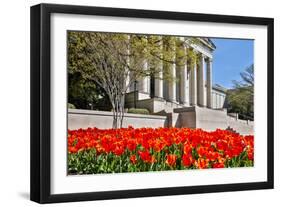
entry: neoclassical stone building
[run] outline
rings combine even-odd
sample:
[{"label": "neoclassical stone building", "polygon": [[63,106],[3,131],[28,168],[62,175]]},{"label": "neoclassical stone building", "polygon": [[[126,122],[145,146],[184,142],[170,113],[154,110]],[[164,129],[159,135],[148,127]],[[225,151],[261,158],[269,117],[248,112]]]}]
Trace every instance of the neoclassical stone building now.
[{"label": "neoclassical stone building", "polygon": [[[126,97],[126,107],[130,108],[135,106],[139,108],[147,108],[152,113],[156,113],[167,112],[165,113],[173,112],[175,108],[179,108],[195,106],[204,107],[211,109],[222,109],[225,105],[226,89],[217,85],[213,85],[212,80],[212,68],[213,52],[216,48],[213,42],[208,38],[197,38],[196,44],[192,43],[188,44],[188,41],[182,37],[178,38],[184,42],[184,52],[187,48],[191,48],[198,54],[199,58],[196,63],[192,66],[186,62],[186,64],[177,67],[175,63],[171,67],[171,74],[176,81],[169,81],[162,78],[163,74],[161,74],[161,67],[164,67],[163,63],[159,64],[160,69],[159,78],[146,77],[141,80],[139,80],[137,86],[131,86]],[[145,63],[145,67],[149,67],[149,63]]]}]

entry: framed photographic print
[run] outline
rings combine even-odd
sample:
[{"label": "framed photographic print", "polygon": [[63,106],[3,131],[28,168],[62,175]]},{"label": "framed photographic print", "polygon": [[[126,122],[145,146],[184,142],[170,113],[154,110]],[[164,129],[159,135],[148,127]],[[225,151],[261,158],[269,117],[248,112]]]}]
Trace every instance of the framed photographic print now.
[{"label": "framed photographic print", "polygon": [[41,203],[63,202],[202,193],[273,188],[273,24],[272,18],[234,16],[110,8],[46,4],[31,6],[31,200]]}]

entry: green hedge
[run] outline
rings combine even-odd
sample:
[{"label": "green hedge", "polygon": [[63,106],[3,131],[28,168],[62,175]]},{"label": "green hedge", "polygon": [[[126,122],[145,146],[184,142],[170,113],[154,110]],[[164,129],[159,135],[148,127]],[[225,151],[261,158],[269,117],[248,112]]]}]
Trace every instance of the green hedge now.
[{"label": "green hedge", "polygon": [[70,103],[68,103],[68,108],[72,109],[76,109],[75,105]]},{"label": "green hedge", "polygon": [[144,108],[130,108],[128,111],[128,113],[141,114],[150,114],[149,110]]}]

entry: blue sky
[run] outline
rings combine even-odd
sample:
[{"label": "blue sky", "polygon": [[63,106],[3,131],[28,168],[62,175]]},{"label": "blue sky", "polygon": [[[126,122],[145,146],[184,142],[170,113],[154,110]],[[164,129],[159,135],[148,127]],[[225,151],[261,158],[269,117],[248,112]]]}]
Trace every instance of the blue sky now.
[{"label": "blue sky", "polygon": [[216,48],[213,54],[213,84],[219,84],[227,88],[232,88],[233,86],[232,80],[241,80],[240,76],[240,72],[244,71],[246,67],[250,66],[254,60],[254,40],[229,39],[215,38],[210,38],[216,46]]}]

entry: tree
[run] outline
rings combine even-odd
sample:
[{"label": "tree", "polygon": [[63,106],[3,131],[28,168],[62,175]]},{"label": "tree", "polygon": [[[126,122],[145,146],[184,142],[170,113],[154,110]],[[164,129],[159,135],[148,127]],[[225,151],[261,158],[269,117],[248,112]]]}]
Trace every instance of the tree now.
[{"label": "tree", "polygon": [[[88,32],[68,32],[68,69],[70,73],[79,73],[83,79],[96,83],[106,94],[112,106],[113,118],[113,128],[118,128],[122,127],[124,113],[125,95],[131,84],[146,76],[157,75],[160,71],[158,65],[160,61],[164,61],[167,67],[164,67],[163,76],[166,80],[174,81],[171,77],[170,64],[181,64],[188,59],[195,58],[194,54],[191,50],[187,53],[181,52],[183,41],[178,41],[178,38],[171,36],[143,35],[133,34],[131,35],[123,34]],[[144,65],[149,61],[149,66],[147,69]],[[176,60],[175,58],[175,52],[178,51]]]},{"label": "tree", "polygon": [[76,72],[70,73],[69,71],[68,76],[68,102],[72,104],[77,108],[82,109],[100,109],[102,105],[104,110],[109,108],[107,103],[108,103],[108,98],[106,94],[102,88],[97,85],[94,81],[83,78],[80,72]]},{"label": "tree", "polygon": [[234,85],[234,89],[228,90],[227,96],[229,113],[230,112],[232,112],[237,113],[241,115],[243,119],[254,119],[254,66],[253,64],[246,68],[244,72],[240,73],[241,79],[243,80],[239,81],[233,81]]}]

